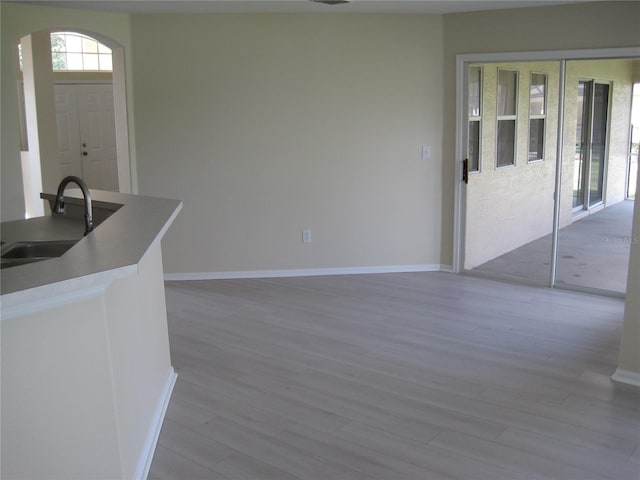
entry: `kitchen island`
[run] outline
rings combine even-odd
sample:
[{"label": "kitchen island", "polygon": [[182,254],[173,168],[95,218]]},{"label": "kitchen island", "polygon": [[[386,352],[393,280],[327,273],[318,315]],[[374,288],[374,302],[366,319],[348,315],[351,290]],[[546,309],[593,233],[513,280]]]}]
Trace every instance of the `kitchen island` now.
[{"label": "kitchen island", "polygon": [[1,452],[0,477],[5,478],[145,478],[176,377],[170,361],[160,241],[182,207],[181,201],[91,190],[97,227],[84,238],[84,222],[81,216],[83,200],[79,190],[65,192],[67,214],[2,223],[1,240],[6,245],[16,241],[79,240],[61,257],[1,269]]}]

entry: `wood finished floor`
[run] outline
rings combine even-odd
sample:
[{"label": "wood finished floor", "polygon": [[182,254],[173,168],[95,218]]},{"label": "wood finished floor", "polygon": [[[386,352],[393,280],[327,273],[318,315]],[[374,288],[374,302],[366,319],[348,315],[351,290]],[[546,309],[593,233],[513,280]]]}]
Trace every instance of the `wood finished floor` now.
[{"label": "wood finished floor", "polygon": [[151,468],[149,479],[399,479],[576,479],[640,479],[640,390],[611,382],[610,377],[616,367],[623,312],[623,301],[501,283],[489,280],[441,273],[416,273],[274,279],[168,282],[166,290],[172,360],[178,377]]}]

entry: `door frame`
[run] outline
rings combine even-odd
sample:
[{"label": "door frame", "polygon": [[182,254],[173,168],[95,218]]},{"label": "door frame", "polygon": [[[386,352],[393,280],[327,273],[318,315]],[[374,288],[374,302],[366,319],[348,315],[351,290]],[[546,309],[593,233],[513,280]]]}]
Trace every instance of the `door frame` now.
[{"label": "door frame", "polygon": [[[465,229],[466,219],[466,186],[463,181],[463,163],[467,140],[467,71],[466,66],[471,63],[495,63],[541,61],[560,61],[559,97],[556,166],[556,199],[561,183],[561,167],[563,142],[566,64],[567,60],[580,60],[618,58],[640,58],[640,47],[544,51],[506,52],[463,54],[456,55],[456,128],[454,166],[454,211],[452,271],[461,274],[464,270]],[[553,288],[555,284],[555,266],[557,258],[557,238],[559,226],[559,202],[556,201],[554,207],[552,269],[549,281],[549,287]]]}]

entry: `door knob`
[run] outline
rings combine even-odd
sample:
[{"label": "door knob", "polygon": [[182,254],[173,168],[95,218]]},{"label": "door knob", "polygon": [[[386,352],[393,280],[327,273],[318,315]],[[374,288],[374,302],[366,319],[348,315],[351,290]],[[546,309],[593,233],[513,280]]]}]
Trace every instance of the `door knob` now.
[{"label": "door knob", "polygon": [[82,153],[83,156],[87,156],[88,154],[88,152],[84,151]]}]

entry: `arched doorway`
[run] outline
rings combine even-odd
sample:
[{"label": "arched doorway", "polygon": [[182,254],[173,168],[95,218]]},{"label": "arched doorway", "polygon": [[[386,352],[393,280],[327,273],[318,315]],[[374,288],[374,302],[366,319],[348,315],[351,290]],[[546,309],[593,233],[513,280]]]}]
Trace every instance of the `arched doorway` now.
[{"label": "arched doorway", "polygon": [[[123,47],[111,39],[96,33],[70,28],[34,32],[20,39],[24,108],[22,152],[22,170],[26,213],[27,217],[43,215],[45,208],[39,198],[41,191],[54,191],[63,175],[74,174],[90,179],[90,187],[131,193],[131,179]],[[76,99],[70,101],[70,107],[79,116],[78,104],[82,103],[89,117],[74,120],[79,131],[71,131],[74,122],[69,120],[70,110],[65,113],[56,108],[56,100],[64,97]],[[100,62],[112,64],[106,87],[96,87],[100,82],[94,80],[100,71]],[[56,81],[60,77],[61,60],[67,72],[67,82]],[[100,180],[96,172],[109,172],[105,181]],[[99,153],[106,154],[106,160],[94,161]],[[79,161],[70,160],[70,154],[77,156]],[[87,75],[95,78],[87,83]],[[52,52],[52,31],[55,46]],[[82,84],[86,87],[69,87]],[[112,136],[105,143],[105,136]],[[54,73],[54,62],[58,68]]]}]

